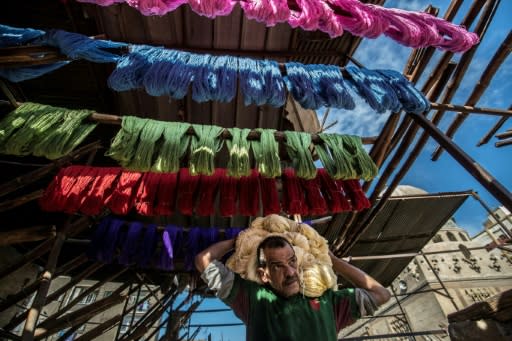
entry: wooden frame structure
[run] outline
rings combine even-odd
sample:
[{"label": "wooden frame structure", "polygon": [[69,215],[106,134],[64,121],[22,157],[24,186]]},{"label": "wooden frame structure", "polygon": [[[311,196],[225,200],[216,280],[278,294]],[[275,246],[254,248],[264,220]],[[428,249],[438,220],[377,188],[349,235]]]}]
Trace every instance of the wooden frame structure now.
[{"label": "wooden frame structure", "polygon": [[[60,225],[33,226],[7,233],[0,231],[0,244],[17,246],[36,241],[41,241],[30,250],[26,250],[18,260],[0,268],[0,279],[4,279],[23,266],[38,261],[44,263],[44,269],[37,279],[0,302],[0,312],[15,306],[35,292],[35,297],[30,307],[13,317],[0,331],[0,336],[14,340],[40,340],[67,328],[57,339],[63,341],[93,317],[112,307],[123,305],[122,311],[82,334],[77,340],[91,340],[117,326],[115,339],[125,341],[154,337],[159,329],[165,327],[165,335],[158,340],[179,340],[179,330],[187,323],[200,301],[191,303],[188,298],[177,304],[178,294],[184,289],[171,283],[150,287],[148,294],[141,298],[137,295],[151,282],[139,272],[123,269],[110,274],[100,276],[101,280],[43,321],[39,318],[45,306],[71,290],[79,282],[101,272],[103,265],[89,261],[81,255],[58,267],[58,260],[65,241],[88,229],[93,222],[90,217],[69,217]],[[512,131],[497,133],[512,113],[512,106],[506,109],[477,107],[478,102],[510,52],[512,44],[512,33],[509,33],[485,68],[469,97],[463,105],[451,103],[476,52],[478,45],[469,50],[456,63],[453,53],[445,51],[421,89],[431,103],[431,110],[422,114],[394,113],[390,115],[379,136],[365,138],[364,143],[373,144],[370,155],[381,169],[379,179],[368,194],[373,205],[371,209],[361,212],[354,212],[346,219],[334,246],[334,251],[340,256],[349,255],[351,248],[410,169],[431,137],[441,146],[432,156],[435,161],[444,149],[499,201],[512,212],[512,194],[451,140],[458,129],[470,115],[494,115],[499,121],[480,141],[480,145],[487,143],[494,134],[500,140],[495,147],[503,147],[512,143]],[[20,188],[27,188],[54,173],[62,166],[76,162],[93,164],[101,143],[97,141],[83,146],[62,158],[0,184],[0,212],[7,212],[32,202],[43,194],[41,188],[20,196],[15,195]],[[184,50],[217,54],[229,54],[280,59],[294,58],[307,62],[315,57],[321,57],[343,66],[349,60],[360,65],[352,56],[360,42],[359,38],[352,37],[345,44],[343,52],[335,50],[265,51],[225,48],[180,47]],[[0,49],[0,66],[31,66],[65,59],[54,49],[42,47]],[[500,0],[474,0],[461,24],[468,28],[474,25],[474,30],[483,40],[499,4]],[[403,73],[415,84],[422,76],[434,53],[433,47],[413,50]],[[74,306],[104,283],[114,281],[124,276],[124,283],[110,296],[74,311]],[[138,304],[145,301],[152,296],[155,302],[128,333],[120,334],[123,318],[134,312]],[[15,106],[23,100],[18,86],[0,81],[1,88],[6,100],[2,102],[3,106]],[[437,126],[447,111],[457,112],[457,116],[444,134]],[[91,118],[103,124],[119,124],[120,116],[96,113]],[[444,16],[445,20],[453,20],[462,4],[463,0],[453,0]],[[70,275],[68,284],[49,292],[52,279],[60,275]],[[176,104],[180,107],[178,115],[184,118],[190,117],[192,108],[183,102]],[[23,331],[20,338],[11,331],[23,322]],[[334,215],[328,224],[339,226],[341,217]],[[44,58],[35,60],[29,55],[44,52]],[[179,312],[187,307],[178,319],[171,318],[172,312]],[[362,186],[368,192],[373,182],[369,181]],[[137,297],[132,304],[128,299],[136,291]],[[276,140],[283,140],[282,133],[276,131]],[[158,321],[164,313],[170,314],[166,320]],[[298,40],[296,31],[290,35],[292,40]],[[420,335],[412,331],[401,336]],[[431,6],[427,11],[437,13]],[[131,277],[125,277],[127,272],[132,272]],[[373,1],[379,5],[385,1]],[[196,284],[196,278],[189,283]],[[24,162],[8,160],[4,162]],[[73,269],[81,269],[78,274]],[[192,334],[197,334],[200,326]],[[439,331],[429,331],[433,335]]]}]

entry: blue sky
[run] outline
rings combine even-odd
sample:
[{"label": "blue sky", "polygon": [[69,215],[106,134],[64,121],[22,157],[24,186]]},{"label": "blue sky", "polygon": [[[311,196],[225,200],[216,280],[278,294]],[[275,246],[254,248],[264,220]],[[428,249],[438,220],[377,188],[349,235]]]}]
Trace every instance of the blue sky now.
[{"label": "blue sky", "polygon": [[[431,193],[470,190],[475,190],[490,207],[499,207],[498,201],[490,194],[461,166],[447,153],[443,153],[440,159],[434,162],[429,159],[436,145],[431,139],[406,177],[402,180],[401,184],[416,186]],[[486,132],[494,125],[498,118],[484,115],[471,115],[455,135],[454,141],[508,189],[512,188],[512,174],[510,170],[512,162],[512,147],[494,147],[495,138],[481,148],[475,146]],[[480,77],[489,60],[512,27],[509,16],[512,11],[512,1],[502,1],[495,18],[477,52],[452,102],[456,104],[464,104],[473,86]],[[412,49],[400,45],[389,38],[383,37],[374,40],[364,39],[354,56],[369,69],[391,69],[402,71]],[[331,110],[326,124],[338,120],[338,124],[328,131],[365,136],[373,136],[378,134],[387,118],[387,114],[379,115],[373,112],[364,103],[360,103],[355,111]],[[501,67],[477,105],[484,107],[493,107],[506,109],[512,102],[508,94],[512,93],[512,58],[509,57]],[[458,225],[466,229],[472,235],[480,231],[488,213],[475,199],[469,198],[466,202],[454,215]],[[203,328],[197,337],[206,339],[210,332],[213,340],[236,341],[245,339],[245,326],[217,327]],[[429,4],[439,8],[442,17],[450,1],[446,0],[411,0],[387,0],[385,6],[421,11]],[[192,316],[191,324],[235,323],[240,322],[231,311],[209,314],[199,313]],[[199,308],[200,310],[228,308],[217,299],[207,299]],[[459,23],[471,2],[466,0],[454,22]],[[440,126],[444,131],[456,113],[447,113]],[[429,66],[433,67],[443,51],[437,51]],[[510,128],[509,121],[500,131]],[[427,69],[424,74],[428,75],[431,69]],[[320,120],[323,112],[319,112]]]}]

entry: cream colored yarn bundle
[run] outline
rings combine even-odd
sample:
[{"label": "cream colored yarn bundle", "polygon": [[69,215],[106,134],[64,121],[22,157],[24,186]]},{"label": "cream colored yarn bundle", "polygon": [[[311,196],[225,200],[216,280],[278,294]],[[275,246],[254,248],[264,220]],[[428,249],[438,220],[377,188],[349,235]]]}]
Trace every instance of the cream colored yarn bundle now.
[{"label": "cream colored yarn bundle", "polygon": [[227,260],[226,264],[230,269],[239,274],[242,278],[262,284],[257,272],[257,247],[264,238],[273,235],[284,236],[293,246],[297,257],[301,288],[304,295],[310,297],[319,297],[329,288],[337,289],[337,278],[332,268],[332,263],[328,254],[328,243],[316,230],[306,224],[299,223],[281,216],[273,214],[268,216],[256,218],[252,223],[250,227],[241,232],[237,237],[234,254]]}]

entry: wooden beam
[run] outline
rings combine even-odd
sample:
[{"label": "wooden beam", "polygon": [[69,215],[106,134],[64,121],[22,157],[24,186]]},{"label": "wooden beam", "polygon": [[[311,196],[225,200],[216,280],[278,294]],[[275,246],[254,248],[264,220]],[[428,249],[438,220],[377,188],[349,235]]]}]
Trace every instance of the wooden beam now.
[{"label": "wooden beam", "polygon": [[508,117],[512,117],[512,111],[510,108],[508,109],[486,108],[482,107],[477,107],[470,105],[461,105],[438,103],[431,103],[431,109],[436,110],[441,110],[454,112],[465,113],[481,114],[495,116],[500,116],[508,118]]},{"label": "wooden beam", "polygon": [[5,183],[0,184],[0,197],[7,195],[21,188],[42,178],[55,170],[80,158],[85,154],[87,154],[94,150],[101,148],[100,141],[96,141],[77,149],[65,156],[56,160],[51,163],[31,172],[25,174],[15,178]]},{"label": "wooden beam", "polygon": [[[113,115],[100,113],[93,113],[90,117],[91,120],[103,124],[120,125],[122,121],[122,116]],[[249,140],[259,140],[261,133],[253,129],[249,134],[247,138]],[[283,132],[279,131],[274,132],[274,136],[277,141],[287,141]],[[363,144],[373,144],[377,137],[362,137]],[[228,129],[224,129],[221,134],[221,138],[226,139],[232,139],[232,135],[230,133]],[[318,137],[318,134],[311,134],[312,142],[319,143],[323,141]],[[187,130],[186,134],[191,135],[195,135],[194,129],[191,127]]]},{"label": "wooden beam", "polygon": [[57,319],[48,319],[42,322],[35,331],[35,337],[37,341],[53,334],[58,331],[67,327],[72,327],[76,325],[81,325],[97,314],[106,310],[124,301],[128,297],[128,293],[122,293],[129,285],[129,283],[124,283],[118,288],[111,295],[93,303],[83,307]]},{"label": "wooden beam", "polygon": [[485,188],[502,204],[510,211],[512,208],[512,194],[497,180],[459,147],[455,144],[435,126],[428,120],[423,115],[409,114],[414,121],[425,130],[445,149],[449,152],[456,161],[462,166]]},{"label": "wooden beam", "polygon": [[23,195],[14,199],[5,201],[1,203],[0,204],[0,212],[2,212],[10,210],[23,205],[34,200],[38,199],[43,196],[44,190],[45,189],[40,189],[27,194]]},{"label": "wooden beam", "polygon": [[[34,334],[36,325],[42,308],[45,304],[48,291],[56,268],[56,265],[66,234],[67,227],[62,230],[64,231],[59,231],[56,237],[46,265],[45,270],[43,273],[40,286],[33,302],[32,306],[29,310],[27,318],[22,335],[22,341],[30,341],[34,340]],[[71,222],[69,218],[67,225]]]},{"label": "wooden beam", "polygon": [[0,246],[4,246],[9,245],[42,240],[49,238],[52,238],[56,236],[56,226],[34,226],[32,227],[22,228],[4,232],[0,232]]}]

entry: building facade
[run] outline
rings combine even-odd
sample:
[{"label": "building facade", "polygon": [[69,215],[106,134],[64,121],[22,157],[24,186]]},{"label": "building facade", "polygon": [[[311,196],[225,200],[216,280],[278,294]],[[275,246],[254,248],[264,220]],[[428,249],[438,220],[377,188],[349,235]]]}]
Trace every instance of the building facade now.
[{"label": "building facade", "polygon": [[[375,317],[362,319],[342,331],[339,337],[353,337],[427,331],[444,330],[448,327],[447,315],[501,292],[512,288],[512,253],[496,248],[489,250],[485,247],[492,240],[484,230],[484,235],[480,233],[472,238],[452,220],[449,220],[422,250],[424,255],[417,255],[394,281],[388,289],[397,296],[380,308]],[[429,335],[415,336],[415,340],[435,340],[448,339],[447,334],[439,333]],[[510,222],[511,213],[501,208],[496,210],[501,220]],[[504,232],[496,227],[496,220],[490,216],[486,223],[491,231]],[[410,339],[407,337],[393,337],[393,340]]]}]

